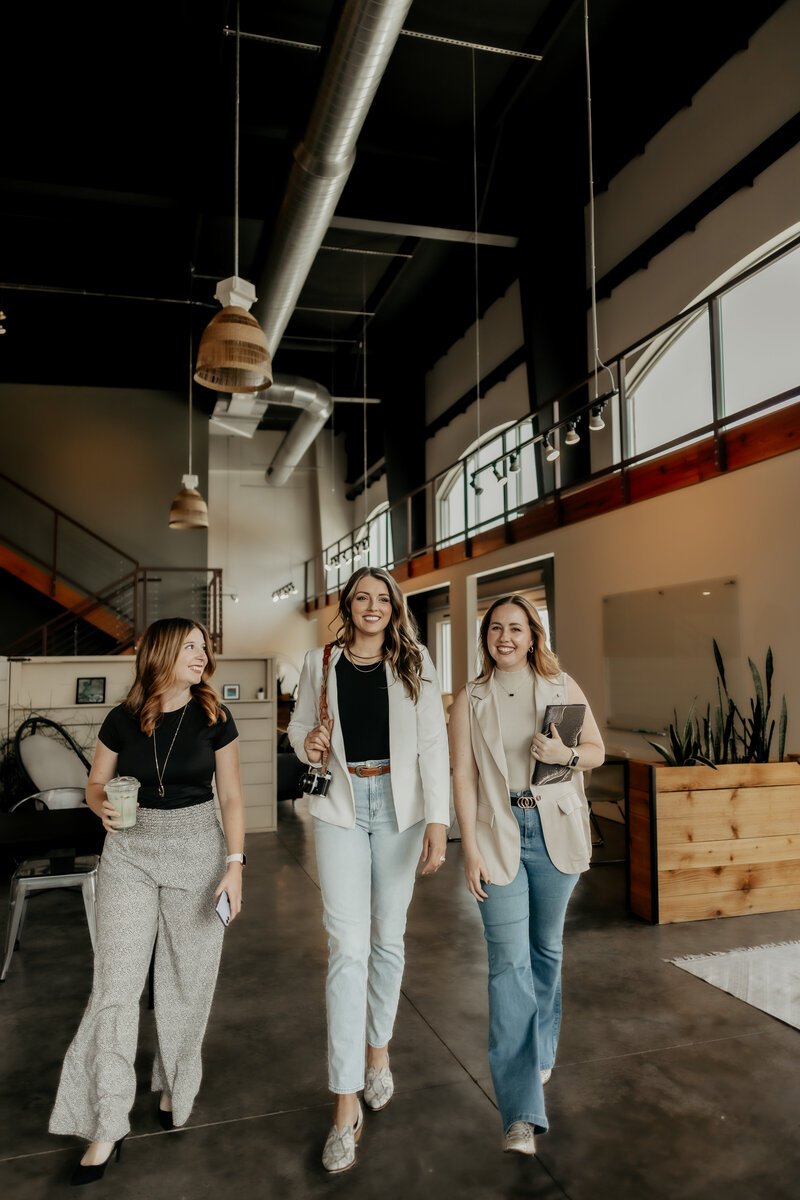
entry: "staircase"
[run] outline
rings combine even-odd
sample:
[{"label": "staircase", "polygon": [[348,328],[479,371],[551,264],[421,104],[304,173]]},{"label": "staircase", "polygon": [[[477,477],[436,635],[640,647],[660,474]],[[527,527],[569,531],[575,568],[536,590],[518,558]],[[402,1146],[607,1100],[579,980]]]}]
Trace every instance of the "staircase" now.
[{"label": "staircase", "polygon": [[0,653],[9,656],[131,654],[147,623],[160,617],[182,614],[207,626],[216,652],[221,650],[222,575],[219,569],[193,568],[149,568],[0,472],[0,582],[4,583],[2,613],[0,617]]}]

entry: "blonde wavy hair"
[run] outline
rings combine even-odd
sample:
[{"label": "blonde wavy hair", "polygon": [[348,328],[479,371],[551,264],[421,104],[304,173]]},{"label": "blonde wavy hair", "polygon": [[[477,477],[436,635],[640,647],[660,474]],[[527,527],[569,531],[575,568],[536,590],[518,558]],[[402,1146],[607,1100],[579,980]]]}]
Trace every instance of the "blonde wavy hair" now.
[{"label": "blonde wavy hair", "polygon": [[402,682],[411,698],[416,704],[420,694],[422,678],[422,654],[420,648],[416,623],[407,606],[405,596],[392,576],[381,567],[364,567],[353,573],[347,581],[342,591],[336,616],[342,623],[335,636],[336,644],[347,650],[352,644],[356,635],[351,615],[351,603],[360,583],[366,577],[371,577],[384,584],[389,595],[392,610],[390,620],[384,632],[384,656],[396,680]]},{"label": "blonde wavy hair", "polygon": [[203,710],[210,725],[228,720],[218,697],[207,681],[214,673],[216,662],[208,632],[200,622],[183,618],[168,618],[155,621],[145,631],[137,650],[135,680],[123,704],[127,711],[138,718],[142,732],[150,736],[162,719],[161,701],[174,685],[176,664],[184,642],[191,631],[197,629],[202,636],[208,661],[199,682],[190,686],[190,693]]},{"label": "blonde wavy hair", "polygon": [[537,675],[552,679],[560,674],[561,669],[557,658],[547,645],[545,631],[535,607],[523,596],[518,594],[508,594],[495,600],[482,619],[480,629],[480,645],[481,657],[479,681],[485,681],[491,678],[496,665],[488,649],[488,633],[494,612],[502,605],[513,604],[520,608],[526,617],[530,630],[533,646],[528,652],[528,663]]}]

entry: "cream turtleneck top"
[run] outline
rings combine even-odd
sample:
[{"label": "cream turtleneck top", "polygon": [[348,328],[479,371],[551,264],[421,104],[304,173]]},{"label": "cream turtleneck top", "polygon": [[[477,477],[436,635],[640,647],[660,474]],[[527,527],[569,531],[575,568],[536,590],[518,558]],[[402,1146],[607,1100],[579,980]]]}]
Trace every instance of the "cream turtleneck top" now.
[{"label": "cream turtleneck top", "polygon": [[506,671],[495,669],[492,676],[492,686],[498,704],[502,742],[507,764],[509,784],[511,791],[522,791],[530,786],[531,774],[531,762],[530,747],[533,736],[539,727],[535,703],[535,678],[533,670],[528,665],[517,671]]}]

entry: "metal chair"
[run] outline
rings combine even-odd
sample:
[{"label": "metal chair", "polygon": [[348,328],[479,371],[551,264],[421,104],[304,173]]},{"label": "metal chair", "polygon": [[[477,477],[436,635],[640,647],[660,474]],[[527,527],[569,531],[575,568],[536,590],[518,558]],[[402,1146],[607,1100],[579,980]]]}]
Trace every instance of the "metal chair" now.
[{"label": "metal chair", "polygon": [[[12,813],[27,805],[42,814],[58,810],[83,808],[85,801],[85,789],[90,763],[69,733],[49,718],[31,717],[20,726],[15,739],[15,750],[25,778],[35,790],[11,808]],[[14,951],[20,944],[30,894],[57,888],[81,888],[93,951],[96,943],[95,903],[98,855],[79,855],[75,847],[49,850],[45,856],[23,860],[12,875],[4,958],[0,982],[5,980]],[[42,836],[47,837],[47,817],[43,816]],[[50,729],[55,733],[41,733],[42,728]]]}]

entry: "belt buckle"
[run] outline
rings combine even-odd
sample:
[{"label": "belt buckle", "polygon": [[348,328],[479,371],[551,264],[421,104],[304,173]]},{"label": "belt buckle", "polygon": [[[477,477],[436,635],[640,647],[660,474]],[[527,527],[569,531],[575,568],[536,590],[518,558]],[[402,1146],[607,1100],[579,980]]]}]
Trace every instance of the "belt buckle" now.
[{"label": "belt buckle", "polygon": [[522,795],[517,798],[517,805],[524,809],[534,809],[537,807],[540,797],[537,795]]},{"label": "belt buckle", "polygon": [[365,777],[366,773],[370,770],[370,768],[366,768],[362,765],[360,765],[355,768],[355,772],[356,776],[361,777]]}]

